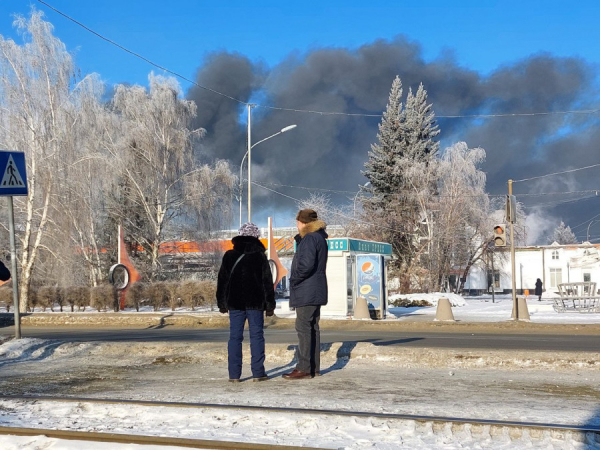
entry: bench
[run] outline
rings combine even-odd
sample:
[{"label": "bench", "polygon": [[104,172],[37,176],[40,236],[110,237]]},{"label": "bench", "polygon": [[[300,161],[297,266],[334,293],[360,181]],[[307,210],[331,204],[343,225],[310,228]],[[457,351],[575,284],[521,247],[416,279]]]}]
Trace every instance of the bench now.
[{"label": "bench", "polygon": [[600,297],[596,293],[596,282],[574,282],[572,283],[562,283],[558,285],[559,290],[558,294],[561,297],[554,299],[553,309],[560,313],[565,312],[600,313]]}]

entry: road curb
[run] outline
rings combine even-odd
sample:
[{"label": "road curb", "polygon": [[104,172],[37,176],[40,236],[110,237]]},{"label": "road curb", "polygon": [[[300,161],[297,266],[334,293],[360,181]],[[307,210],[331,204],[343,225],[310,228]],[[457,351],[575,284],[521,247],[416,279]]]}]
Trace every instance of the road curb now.
[{"label": "road curb", "polygon": [[[533,334],[600,335],[600,324],[584,324],[519,322],[510,320],[495,322],[452,322],[389,320],[338,320],[325,318],[320,321],[321,330],[387,331],[412,332],[424,331],[446,333]],[[165,327],[198,328],[229,328],[229,316],[216,313],[169,313],[137,313],[133,312],[95,313],[35,313],[22,315],[22,325],[38,327],[84,327],[93,326],[109,328],[160,328]],[[295,320],[290,318],[268,317],[265,321],[265,329],[293,329]],[[0,314],[0,326],[9,326],[13,324],[13,314]]]}]

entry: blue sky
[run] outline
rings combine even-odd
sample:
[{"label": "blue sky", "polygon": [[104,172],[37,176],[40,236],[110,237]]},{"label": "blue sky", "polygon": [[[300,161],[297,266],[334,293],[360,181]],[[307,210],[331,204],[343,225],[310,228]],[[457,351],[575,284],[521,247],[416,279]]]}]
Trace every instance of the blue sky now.
[{"label": "blue sky", "polygon": [[[312,49],[326,47],[342,47],[355,48],[378,39],[391,39],[398,35],[403,35],[422,46],[423,56],[428,61],[438,58],[452,58],[460,65],[485,75],[501,66],[540,52],[547,52],[555,56],[579,56],[594,64],[599,61],[598,44],[600,40],[600,4],[597,0],[563,1],[485,1],[368,1],[339,0],[290,2],[261,1],[257,2],[240,1],[214,2],[188,0],[162,1],[144,0],[106,0],[98,1],[48,0],[49,4],[78,20],[98,32],[172,70],[191,79],[207,53],[224,50],[238,53],[273,66],[291,53],[302,54]],[[3,0],[0,4],[0,34],[13,37],[11,13],[28,14],[32,4],[46,13],[46,18],[55,25],[55,34],[76,54],[77,62],[84,73],[97,72],[109,83],[129,82],[144,83],[151,67],[103,41],[34,0]]]},{"label": "blue sky", "polygon": [[[600,66],[600,1],[512,0],[499,1],[473,0],[440,1],[346,0],[288,2],[231,0],[227,2],[131,0],[45,0],[52,6],[121,45],[192,80],[200,67],[208,86],[241,98],[249,88],[253,95],[271,95],[264,103],[309,109],[338,110],[377,113],[384,108],[393,76],[400,74],[407,89],[424,82],[438,115],[565,111],[598,108],[598,70]],[[506,179],[520,179],[598,163],[597,143],[600,139],[600,114],[569,115],[474,120],[440,120],[442,145],[464,140],[471,147],[482,146],[488,155],[484,166],[490,194],[506,192]],[[365,182],[360,172],[377,132],[377,119],[334,119],[262,110],[253,115],[253,135],[257,140],[293,122],[299,128],[260,146],[263,155],[287,152],[287,164],[274,166],[278,160],[257,156],[256,167],[263,169],[264,178],[279,183],[352,191]],[[104,41],[35,0],[1,0],[0,5],[0,35],[16,38],[11,15],[28,15],[32,6],[44,12],[46,19],[54,25],[56,34],[74,55],[82,76],[96,71],[107,84],[126,83],[146,84],[149,71],[161,71]],[[181,87],[199,104],[198,125],[208,129],[203,144],[237,167],[245,150],[245,113],[228,99],[188,92],[191,83],[180,80]],[[540,216],[546,231],[562,220],[569,225],[585,221],[597,212],[598,197],[591,200],[546,206]],[[576,177],[558,177],[516,186],[522,193],[598,189],[598,171],[584,171]],[[523,197],[531,209],[544,202],[536,197]],[[302,168],[307,157],[319,162],[308,172]],[[298,198],[307,192],[289,189],[286,194]],[[244,72],[245,57],[253,63],[248,73]],[[290,208],[296,207],[288,199],[280,200]],[[421,51],[411,55],[412,45],[417,45]],[[315,52],[330,47],[341,51]],[[282,207],[270,197],[273,209]],[[238,59],[222,52],[242,55]],[[367,51],[353,53],[364,45]],[[259,74],[268,73],[266,81]]]}]

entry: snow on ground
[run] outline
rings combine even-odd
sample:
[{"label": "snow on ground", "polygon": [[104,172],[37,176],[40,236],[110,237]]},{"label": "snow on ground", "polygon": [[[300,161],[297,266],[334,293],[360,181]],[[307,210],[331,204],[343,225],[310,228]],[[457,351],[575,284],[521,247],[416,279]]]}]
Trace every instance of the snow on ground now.
[{"label": "snow on ground", "polygon": [[[264,383],[227,383],[226,350],[224,344],[194,343],[67,343],[29,338],[16,341],[0,336],[0,395],[38,394],[188,402],[315,408],[600,426],[600,357],[587,353],[425,349],[348,342],[327,345],[322,349],[322,377],[298,382],[283,380],[280,375],[295,367],[295,346],[268,343],[266,366],[271,379]],[[466,427],[441,427],[411,421],[324,417],[312,415],[213,410],[159,409],[129,405],[112,406],[89,403],[59,403],[0,400],[0,425],[163,435],[179,437],[352,449],[439,448],[600,448],[600,443],[581,443],[581,436],[556,436],[549,432],[534,436],[527,433],[517,436]],[[510,295],[462,297],[445,294],[411,295],[411,300],[425,299],[434,305],[442,295],[450,298],[457,322],[510,322],[512,300]],[[539,302],[534,297],[527,299],[531,322],[546,323],[599,324],[600,314],[556,313],[549,297]],[[76,442],[51,440],[45,437],[0,437],[0,449],[54,448],[67,450],[84,448]],[[390,308],[387,321],[434,321],[436,306],[415,308]],[[85,444],[85,449],[98,450],[138,448],[131,445]],[[285,300],[279,300],[276,312],[279,317],[294,317]],[[206,314],[210,311],[180,311],[176,314]],[[248,360],[244,366],[244,376],[250,377]]]},{"label": "snow on ground", "polygon": [[0,445],[3,450],[40,450],[44,449],[63,450],[125,450],[170,450],[181,449],[184,447],[179,447],[156,445],[145,445],[105,443],[100,443],[87,441],[71,440],[62,440],[50,438],[43,436],[33,436],[29,437],[21,436],[12,436],[0,436]]},{"label": "snow on ground", "polygon": [[[498,294],[492,299],[491,295],[464,297],[460,295],[451,293],[417,293],[413,294],[398,294],[389,296],[389,302],[400,299],[406,299],[412,301],[425,300],[434,306],[428,307],[395,307],[390,304],[386,320],[417,321],[430,321],[434,319],[439,298],[444,297],[449,299],[455,319],[460,322],[499,322],[511,320],[512,305],[512,298],[510,294]],[[553,310],[553,298],[557,296],[552,293],[545,293],[541,301],[537,301],[537,297],[531,296],[527,298],[528,309],[532,322],[547,323],[595,324],[600,324],[600,313],[585,313],[571,312],[559,313]],[[180,307],[173,311],[169,308],[161,308],[156,312],[151,306],[143,306],[138,313],[132,309],[127,309],[122,312],[137,315],[154,314],[158,312],[180,315],[204,315],[209,314],[220,316],[219,312],[209,307],[200,307],[192,311],[188,308]],[[289,308],[289,299],[276,299],[276,316],[284,318],[295,318],[295,311]],[[33,312],[37,315],[44,315],[59,316],[58,308],[52,313],[48,308],[44,311],[37,307]],[[345,316],[329,316],[325,309],[322,313],[322,318],[330,319],[347,320]],[[85,313],[104,314],[92,308],[86,308]],[[64,312],[70,311],[67,307]]]},{"label": "snow on ground", "polygon": [[[425,299],[437,305],[437,299],[442,296],[448,296],[453,306],[452,310],[455,320],[463,322],[498,322],[511,320],[511,316],[513,305],[512,296],[508,294],[496,295],[494,299],[490,296],[462,297],[455,294],[451,297],[447,294],[411,294],[411,299],[416,300]],[[600,324],[600,313],[588,313],[570,312],[558,313],[553,308],[553,299],[545,296],[539,301],[534,297],[529,296],[527,302],[531,322],[538,323],[594,324]],[[408,321],[423,320],[432,321],[436,313],[436,306],[430,307],[416,307],[402,308],[390,307],[389,312],[392,320],[396,319]],[[426,298],[427,295],[434,297]]]},{"label": "snow on ground", "polygon": [[[481,350],[471,351],[399,347],[350,342],[324,346],[322,356],[322,377],[296,382],[282,379],[281,375],[295,366],[294,347],[286,344],[268,344],[266,367],[271,380],[255,384],[248,378],[237,384],[227,383],[226,346],[218,343],[138,342],[118,343],[69,343],[27,338],[0,344],[0,394],[24,395],[30,394],[188,402],[332,409],[342,410],[589,425],[600,425],[600,362],[595,354]],[[490,430],[460,427],[440,427],[408,421],[242,411],[174,408],[153,408],[128,405],[103,405],[86,402],[69,403],[39,402],[2,399],[0,403],[0,424],[4,425],[181,437],[349,449],[444,448],[588,448],[574,436],[562,437],[547,433],[536,436],[528,434],[514,436],[505,431],[494,433]],[[0,438],[0,448],[42,448],[50,443],[46,438]],[[129,448],[108,444],[98,450]],[[250,377],[247,359],[244,366],[244,376]],[[76,448],[63,446],[58,442],[52,448]]]}]

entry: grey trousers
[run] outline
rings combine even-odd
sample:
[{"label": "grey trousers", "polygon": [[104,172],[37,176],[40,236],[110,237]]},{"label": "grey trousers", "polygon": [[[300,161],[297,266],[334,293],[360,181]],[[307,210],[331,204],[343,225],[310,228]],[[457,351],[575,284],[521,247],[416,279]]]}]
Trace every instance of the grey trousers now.
[{"label": "grey trousers", "polygon": [[303,372],[313,374],[320,371],[320,331],[319,326],[320,312],[321,306],[304,306],[296,308],[296,319],[295,326],[298,336],[299,345],[298,346],[298,361],[296,369]]}]

